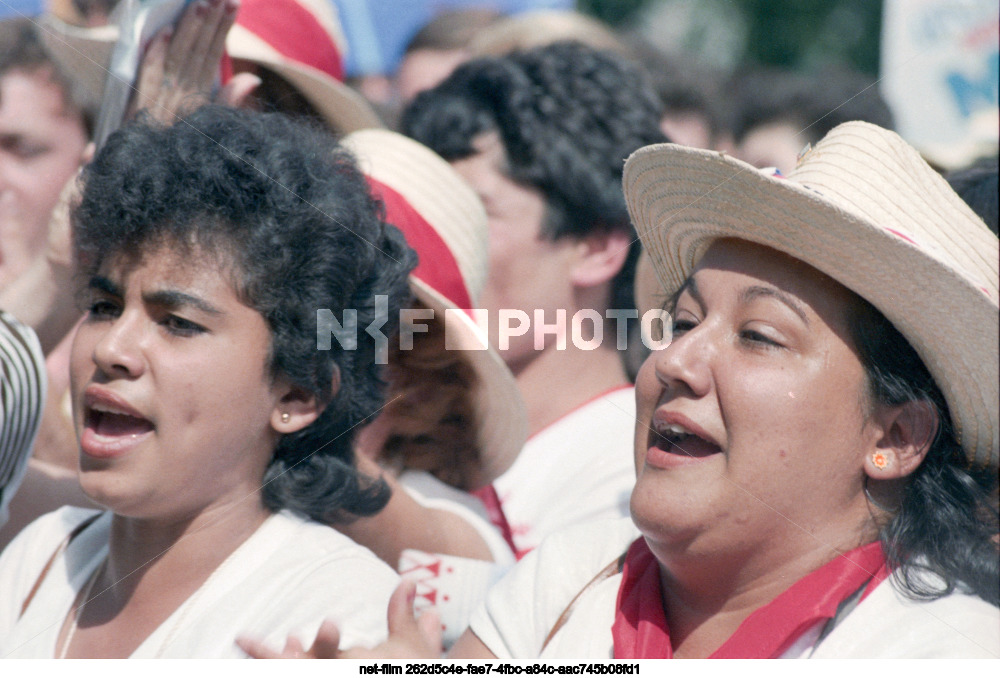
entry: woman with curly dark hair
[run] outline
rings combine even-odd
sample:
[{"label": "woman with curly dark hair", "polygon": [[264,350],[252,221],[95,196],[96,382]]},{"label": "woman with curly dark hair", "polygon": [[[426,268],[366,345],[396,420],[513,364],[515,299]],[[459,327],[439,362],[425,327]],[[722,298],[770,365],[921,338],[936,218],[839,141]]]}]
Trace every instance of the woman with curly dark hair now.
[{"label": "woman with curly dark hair", "polygon": [[[319,521],[331,522],[376,513],[388,500],[385,485],[358,473],[352,462],[352,430],[382,406],[377,360],[382,344],[368,326],[390,333],[400,305],[408,296],[406,277],[415,259],[398,230],[386,224],[351,156],[321,132],[283,117],[208,107],[170,128],[136,123],[115,134],[84,173],[82,199],[74,214],[76,256],[87,314],[76,335],[71,362],[74,419],[80,443],[80,480],[85,493],[106,512],[66,508],[39,519],[16,539],[0,559],[0,655],[36,657],[241,657],[232,639],[251,627],[310,639],[331,612],[357,640],[373,641],[385,635],[383,607],[398,577],[374,555]],[[346,327],[356,312],[357,338],[319,350],[316,317],[326,308]]]}]

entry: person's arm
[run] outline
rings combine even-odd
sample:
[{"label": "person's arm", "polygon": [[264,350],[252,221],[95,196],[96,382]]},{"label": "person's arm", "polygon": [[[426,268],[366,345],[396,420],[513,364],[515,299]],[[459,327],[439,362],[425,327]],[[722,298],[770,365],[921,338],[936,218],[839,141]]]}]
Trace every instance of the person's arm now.
[{"label": "person's arm", "polygon": [[412,549],[493,562],[493,557],[487,544],[474,527],[455,513],[423,506],[394,478],[383,470],[367,455],[357,454],[357,464],[361,472],[372,477],[382,476],[390,486],[391,496],[388,505],[374,516],[356,519],[346,524],[334,525],[338,530],[370,549],[392,567],[397,570],[403,549]]},{"label": "person's arm", "polygon": [[[323,623],[313,645],[307,650],[295,638],[290,638],[282,650],[277,651],[254,639],[243,637],[238,638],[237,643],[251,658],[270,659],[320,658],[325,659],[441,659],[441,641],[438,619],[433,613],[425,614],[419,618],[415,617],[412,606],[415,595],[415,586],[413,582],[404,580],[397,588],[390,599],[387,612],[388,637],[385,642],[372,648],[351,648],[342,650],[339,646],[339,632],[335,624],[328,621]],[[496,659],[495,655],[479,640],[471,630],[467,630],[445,657],[451,659]]]}]

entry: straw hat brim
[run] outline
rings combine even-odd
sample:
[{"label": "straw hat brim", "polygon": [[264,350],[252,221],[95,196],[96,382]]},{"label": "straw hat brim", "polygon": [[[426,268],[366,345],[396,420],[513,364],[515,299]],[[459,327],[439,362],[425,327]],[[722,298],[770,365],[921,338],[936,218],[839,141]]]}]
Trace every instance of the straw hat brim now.
[{"label": "straw hat brim", "polygon": [[344,134],[364,129],[381,128],[385,126],[378,114],[364,97],[347,85],[318,69],[283,58],[262,40],[240,25],[234,25],[227,36],[226,49],[231,58],[251,62],[274,72],[292,84],[316,109],[323,118],[336,132]]},{"label": "straw hat brim", "polygon": [[52,15],[44,15],[38,19],[38,32],[46,51],[69,81],[81,104],[88,108],[95,109],[100,105],[113,50],[118,37],[118,27],[111,25],[89,28],[73,26]]},{"label": "straw hat brim", "polygon": [[476,467],[469,479],[470,489],[486,486],[510,468],[527,440],[527,416],[520,392],[512,374],[498,354],[489,346],[487,336],[472,318],[428,285],[414,276],[410,276],[410,287],[417,299],[434,311],[435,317],[443,320],[447,339],[446,350],[457,351],[472,369],[476,377],[472,401],[477,430],[476,438],[481,454],[482,463]]},{"label": "straw hat brim", "polygon": [[[720,238],[736,238],[761,244],[788,254],[818,269],[871,303],[906,337],[925,363],[945,397],[962,446],[973,464],[997,466],[1000,401],[997,385],[1000,374],[998,363],[997,247],[976,246],[973,258],[982,256],[987,263],[972,261],[973,276],[949,259],[957,248],[967,252],[969,243],[961,243],[971,228],[986,228],[975,219],[954,228],[955,233],[919,246],[906,235],[881,225],[830,186],[813,190],[798,182],[766,175],[750,165],[722,154],[668,143],[640,149],[627,160],[623,183],[629,211],[665,294],[673,294],[693,271],[711,243]],[[858,193],[881,190],[878,185],[866,185],[860,171],[849,178],[860,183]],[[938,190],[935,180],[920,188],[925,194]],[[874,169],[883,172],[908,170],[883,166]],[[988,244],[989,240],[977,232],[971,235]],[[930,221],[950,215],[930,214]],[[929,194],[927,201],[946,200]]]},{"label": "straw hat brim", "polygon": [[[374,108],[355,90],[320,70],[285,59],[263,41],[241,26],[234,25],[227,36],[226,49],[231,58],[244,60],[268,69],[285,79],[311,103],[327,124],[337,132],[344,134],[363,129],[383,128],[384,124]],[[111,25],[89,28],[73,26],[51,16],[40,18],[40,33],[46,49],[63,72],[77,88],[85,105],[95,108],[100,104],[112,55],[118,36],[118,26]]]},{"label": "straw hat brim", "polygon": [[480,199],[468,183],[455,172],[448,162],[422,144],[401,134],[385,129],[368,129],[346,136],[341,142],[356,154],[361,171],[398,191],[438,234],[452,254],[471,301],[479,298],[485,286],[488,264],[488,239],[485,210]]}]

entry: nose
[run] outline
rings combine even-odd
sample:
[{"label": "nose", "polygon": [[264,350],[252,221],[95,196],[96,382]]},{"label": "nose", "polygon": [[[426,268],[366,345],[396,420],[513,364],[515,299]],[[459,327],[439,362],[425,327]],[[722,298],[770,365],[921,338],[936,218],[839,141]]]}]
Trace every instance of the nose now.
[{"label": "nose", "polygon": [[92,353],[93,361],[100,370],[109,377],[122,378],[135,378],[141,375],[144,369],[144,360],[142,350],[142,339],[145,331],[140,319],[132,314],[124,313],[112,322],[92,328],[100,333],[95,342]]},{"label": "nose", "polygon": [[675,334],[670,344],[656,352],[655,367],[657,378],[673,395],[688,395],[694,397],[702,397],[711,391],[711,363],[715,350],[712,343],[710,328],[703,323],[679,335]]}]

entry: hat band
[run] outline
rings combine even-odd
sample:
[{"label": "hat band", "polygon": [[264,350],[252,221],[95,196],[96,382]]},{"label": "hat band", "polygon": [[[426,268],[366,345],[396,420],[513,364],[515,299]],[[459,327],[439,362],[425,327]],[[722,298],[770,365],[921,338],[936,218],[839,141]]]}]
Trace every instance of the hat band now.
[{"label": "hat band", "polygon": [[391,187],[369,176],[368,181],[377,196],[381,198],[386,207],[386,220],[401,230],[407,242],[418,254],[418,264],[411,274],[451,301],[458,308],[468,312],[472,307],[471,297],[460,270],[451,250],[433,226],[421,216],[403,196]]},{"label": "hat band", "polygon": [[297,2],[268,2],[246,3],[237,16],[237,24],[261,38],[285,58],[320,70],[341,82],[345,79],[342,57],[337,46],[313,15]]}]

